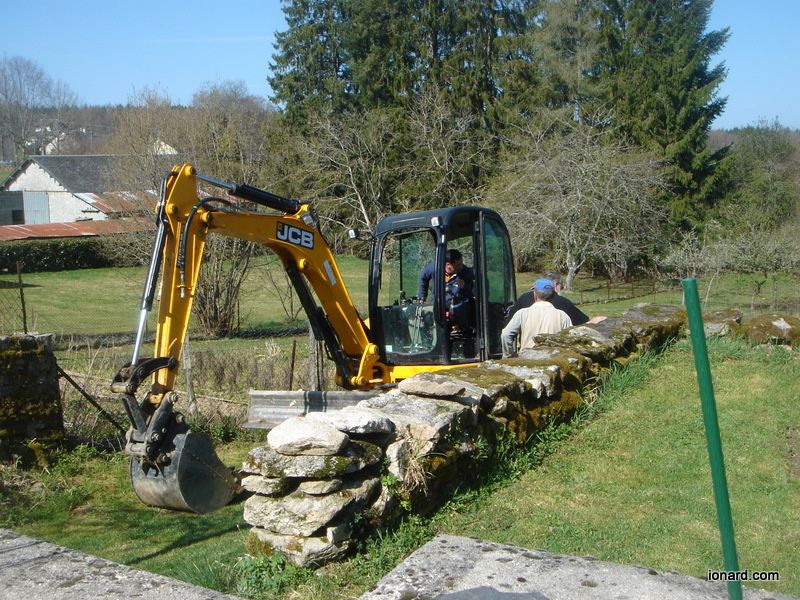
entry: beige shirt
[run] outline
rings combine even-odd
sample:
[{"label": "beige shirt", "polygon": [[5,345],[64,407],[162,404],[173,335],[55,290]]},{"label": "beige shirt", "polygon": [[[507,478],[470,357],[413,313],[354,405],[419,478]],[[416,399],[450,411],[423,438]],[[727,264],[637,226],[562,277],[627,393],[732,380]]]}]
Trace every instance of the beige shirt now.
[{"label": "beige shirt", "polygon": [[555,333],[572,326],[571,318],[563,311],[556,308],[549,302],[538,301],[529,307],[517,311],[502,332],[502,347],[504,356],[512,356],[516,354],[515,347],[515,340],[519,337],[519,349],[532,348],[535,344],[535,336],[540,334]]}]

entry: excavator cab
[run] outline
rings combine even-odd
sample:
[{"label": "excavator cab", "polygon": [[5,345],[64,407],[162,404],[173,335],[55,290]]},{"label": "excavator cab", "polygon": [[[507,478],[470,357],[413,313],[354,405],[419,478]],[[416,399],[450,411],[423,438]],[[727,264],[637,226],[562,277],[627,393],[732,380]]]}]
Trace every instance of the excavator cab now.
[{"label": "excavator cab", "polygon": [[[384,218],[373,232],[370,271],[369,314],[373,338],[379,349],[381,363],[394,367],[395,374],[403,373],[405,365],[411,375],[431,365],[452,365],[477,362],[502,356],[501,336],[506,308],[515,302],[516,295],[512,253],[508,232],[500,216],[494,210],[473,206],[460,206],[445,209],[412,213]],[[460,299],[456,307],[446,292],[445,262],[451,249],[460,251],[466,271],[474,275],[469,296]],[[426,287],[420,280],[426,268],[434,273]]]}]

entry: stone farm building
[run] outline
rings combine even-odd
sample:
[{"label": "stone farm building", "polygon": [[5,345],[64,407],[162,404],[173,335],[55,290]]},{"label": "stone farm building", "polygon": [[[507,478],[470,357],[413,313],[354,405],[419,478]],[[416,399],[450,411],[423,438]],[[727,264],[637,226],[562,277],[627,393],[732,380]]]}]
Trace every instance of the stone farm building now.
[{"label": "stone farm building", "polygon": [[152,220],[144,217],[153,206],[157,199],[155,191],[134,193],[120,190],[113,177],[124,157],[109,155],[45,155],[28,157],[0,186],[0,241],[50,237],[69,237],[115,233],[151,227]]}]

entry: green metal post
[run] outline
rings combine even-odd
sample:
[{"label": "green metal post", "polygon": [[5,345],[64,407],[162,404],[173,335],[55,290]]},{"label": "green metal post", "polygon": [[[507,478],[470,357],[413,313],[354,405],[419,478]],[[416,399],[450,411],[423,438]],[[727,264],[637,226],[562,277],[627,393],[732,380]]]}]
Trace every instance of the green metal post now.
[{"label": "green metal post", "polygon": [[[717,413],[706,343],[696,279],[688,278],[682,281],[697,375],[711,470],[712,480],[723,553],[724,569],[730,573],[739,571],[733,524]],[[728,596],[730,600],[742,600],[741,581],[727,581]]]}]

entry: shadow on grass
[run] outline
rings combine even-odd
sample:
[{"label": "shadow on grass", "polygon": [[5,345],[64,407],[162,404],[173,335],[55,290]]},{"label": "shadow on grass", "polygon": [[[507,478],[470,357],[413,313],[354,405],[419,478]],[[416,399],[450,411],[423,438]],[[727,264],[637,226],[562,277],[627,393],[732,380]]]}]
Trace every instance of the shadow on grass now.
[{"label": "shadow on grass", "polygon": [[[20,285],[17,281],[10,281],[0,280],[0,289],[19,289]],[[22,285],[23,288],[38,288],[42,286],[35,284],[31,284],[23,282]]]},{"label": "shadow on grass", "polygon": [[192,525],[191,530],[187,532],[160,549],[126,560],[126,564],[133,565],[137,565],[179,549],[183,549],[195,544],[216,538],[221,537],[226,534],[233,533],[239,529],[239,525],[235,524],[209,531],[208,524],[204,518]]}]

